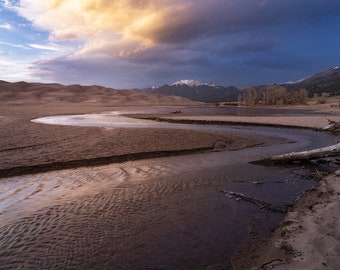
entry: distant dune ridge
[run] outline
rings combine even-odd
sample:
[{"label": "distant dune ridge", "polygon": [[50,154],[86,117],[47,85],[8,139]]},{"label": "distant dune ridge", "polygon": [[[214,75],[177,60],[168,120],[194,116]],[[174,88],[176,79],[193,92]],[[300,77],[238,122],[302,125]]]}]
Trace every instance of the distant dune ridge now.
[{"label": "distant dune ridge", "polygon": [[24,102],[55,102],[78,103],[84,102],[87,103],[96,103],[122,105],[144,105],[148,104],[159,105],[165,105],[169,104],[174,105],[192,105],[196,103],[183,97],[173,96],[166,96],[158,94],[150,94],[135,90],[118,90],[95,85],[91,86],[71,85],[66,86],[64,85],[53,83],[49,84],[20,82],[12,83],[0,80],[0,102],[13,102],[17,103]]}]

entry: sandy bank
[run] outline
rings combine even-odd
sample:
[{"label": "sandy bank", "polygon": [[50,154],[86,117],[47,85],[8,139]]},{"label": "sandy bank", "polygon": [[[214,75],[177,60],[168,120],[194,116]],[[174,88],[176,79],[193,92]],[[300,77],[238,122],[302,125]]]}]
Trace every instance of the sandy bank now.
[{"label": "sandy bank", "polygon": [[217,122],[223,122],[226,124],[256,124],[278,126],[296,127],[311,128],[319,129],[325,127],[328,123],[327,118],[334,120],[332,121],[340,122],[340,115],[319,115],[321,116],[313,115],[309,116],[303,115],[295,115],[293,116],[182,116],[160,117],[161,119],[168,120],[181,121],[185,122],[188,121]]},{"label": "sandy bank", "polygon": [[[141,114],[131,115],[134,117],[145,119],[152,119],[162,121],[178,123],[184,123],[189,124],[193,123],[200,124],[219,124],[242,125],[254,125],[287,127],[316,129],[321,129],[328,125],[328,118],[336,122],[340,122],[340,109],[332,104],[317,104],[313,105],[289,106],[261,107],[237,107],[233,109],[239,110],[240,115],[227,115],[227,113],[222,115],[218,114],[214,115],[203,115],[196,114],[194,115],[183,112],[179,110],[179,113],[167,114]],[[244,114],[248,109],[250,110],[254,109],[263,110],[267,109],[271,110],[275,114],[252,115]],[[220,108],[215,108],[216,112],[219,109],[223,110],[224,106]],[[293,114],[289,111],[294,111]]]},{"label": "sandy bank", "polygon": [[307,192],[299,198],[287,215],[279,227],[270,238],[251,245],[244,245],[240,252],[232,260],[232,267],[229,269],[271,269],[288,270],[309,269],[313,270],[322,269],[340,269],[340,261],[339,257],[340,249],[339,241],[340,237],[340,224],[339,220],[340,212],[340,188],[339,184],[340,176],[340,171],[337,172],[320,180],[316,188]]}]

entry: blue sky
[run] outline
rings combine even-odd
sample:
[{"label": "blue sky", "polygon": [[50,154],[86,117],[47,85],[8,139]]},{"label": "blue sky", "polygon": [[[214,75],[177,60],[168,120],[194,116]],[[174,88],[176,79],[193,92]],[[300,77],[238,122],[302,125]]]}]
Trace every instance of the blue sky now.
[{"label": "blue sky", "polygon": [[340,65],[340,0],[209,0],[189,0],[185,1],[173,0],[56,0],[52,1],[30,0],[13,1],[9,0],[0,0],[0,79],[10,81],[58,82],[63,84],[102,85],[115,88],[140,88],[174,82],[183,79],[192,79],[224,85],[246,86],[294,81],[307,77],[317,72]]}]

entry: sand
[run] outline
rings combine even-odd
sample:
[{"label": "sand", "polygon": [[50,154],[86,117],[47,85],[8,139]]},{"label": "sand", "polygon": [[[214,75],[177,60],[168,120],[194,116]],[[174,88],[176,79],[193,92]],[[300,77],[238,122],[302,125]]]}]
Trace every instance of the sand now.
[{"label": "sand", "polygon": [[232,265],[231,269],[282,269],[286,270],[309,269],[313,270],[322,269],[340,269],[340,261],[339,257],[340,251],[340,223],[339,219],[340,213],[340,189],[339,185],[340,175],[340,171],[337,172],[320,180],[317,187],[307,192],[297,200],[295,204],[287,214],[284,220],[276,230],[271,237],[260,242],[244,245],[237,255],[232,259]]},{"label": "sand", "polygon": [[282,111],[291,109],[296,110],[309,111],[309,113],[285,114],[265,115],[261,116],[249,115],[186,115],[182,113],[169,115],[160,115],[159,118],[166,121],[181,122],[188,122],[192,121],[195,122],[210,123],[212,122],[230,124],[243,124],[276,126],[291,127],[315,129],[321,129],[328,125],[328,119],[338,122],[340,122],[340,108],[336,106],[335,100],[334,102],[330,104],[296,106],[278,107],[280,106],[268,107],[271,109]]},{"label": "sand", "polygon": [[[27,167],[46,163],[65,162],[82,159],[91,159],[106,156],[119,156],[133,153],[162,152],[168,151],[176,155],[176,151],[191,150],[213,149],[220,142],[226,142],[230,149],[234,149],[256,145],[260,141],[238,137],[233,134],[214,132],[195,131],[164,129],[112,129],[93,127],[68,127],[39,124],[30,122],[31,119],[44,116],[63,114],[96,113],[120,108],[112,106],[75,104],[63,103],[56,104],[14,105],[0,104],[0,138],[0,170],[7,170],[17,166]],[[231,263],[233,269],[340,269],[340,251],[339,238],[340,225],[338,217],[340,213],[339,196],[340,192],[338,182],[340,178],[340,173],[338,172],[330,176],[322,178],[315,189],[307,192],[297,201],[287,214],[284,220],[271,237],[258,243],[249,243],[240,248],[240,252],[234,256]],[[326,117],[336,121],[340,121],[339,108],[331,108],[323,115],[312,114],[308,117],[296,115],[290,116],[243,117],[237,116],[189,116],[181,115],[160,117],[179,120],[230,121],[240,123],[274,124],[311,128],[322,128],[327,124]],[[221,265],[208,269],[222,269]]]},{"label": "sand", "polygon": [[[274,116],[247,116],[249,117],[241,116],[184,116],[166,117],[163,119],[178,120],[192,120],[217,122],[224,122],[234,124],[242,124],[240,123],[249,124],[260,124],[278,126],[298,127],[309,128],[313,128],[318,129],[323,128],[328,125],[327,117],[323,116],[324,115],[318,116],[314,115],[301,117],[297,116],[279,116],[272,117]],[[330,116],[329,118],[336,122],[340,122],[340,116]]]},{"label": "sand", "polygon": [[[50,125],[30,122],[35,118],[52,115],[64,115],[88,113],[100,113],[104,111],[123,110],[128,108],[115,107],[80,105],[61,103],[57,105],[13,106],[0,106],[0,177],[12,175],[11,170],[20,174],[40,171],[34,169],[38,166],[50,166],[51,170],[64,168],[68,164],[77,163],[72,167],[110,163],[113,157],[117,162],[132,159],[139,159],[153,156],[186,154],[196,151],[211,150],[222,145],[229,150],[258,145],[261,141],[222,132],[213,132],[164,128],[127,128],[85,127]],[[141,109],[133,106],[131,110]]]}]

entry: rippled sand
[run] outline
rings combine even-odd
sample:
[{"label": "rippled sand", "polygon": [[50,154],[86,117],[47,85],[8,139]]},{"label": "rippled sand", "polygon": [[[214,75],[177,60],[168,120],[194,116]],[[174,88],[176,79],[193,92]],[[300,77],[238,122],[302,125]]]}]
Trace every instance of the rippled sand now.
[{"label": "rippled sand", "polygon": [[[251,236],[257,237],[266,233],[281,215],[258,212],[254,206],[240,203],[226,198],[218,192],[218,188],[235,188],[248,190],[257,189],[252,182],[265,176],[266,181],[271,181],[272,174],[263,174],[262,169],[255,170],[252,176],[244,172],[241,187],[239,181],[239,166],[232,165],[224,169],[220,163],[217,167],[212,164],[221,158],[220,153],[204,162],[204,155],[189,160],[185,157],[144,161],[82,169],[76,169],[8,179],[1,184],[2,190],[7,189],[7,197],[2,198],[1,233],[1,249],[0,254],[2,266],[8,269],[95,269],[144,269],[148,267],[186,269],[195,268],[226,260],[233,252],[240,241]],[[288,181],[282,174],[277,180]],[[278,204],[284,203],[288,198],[283,198]],[[196,162],[201,162],[199,170]],[[255,166],[250,165],[245,171]]]}]

